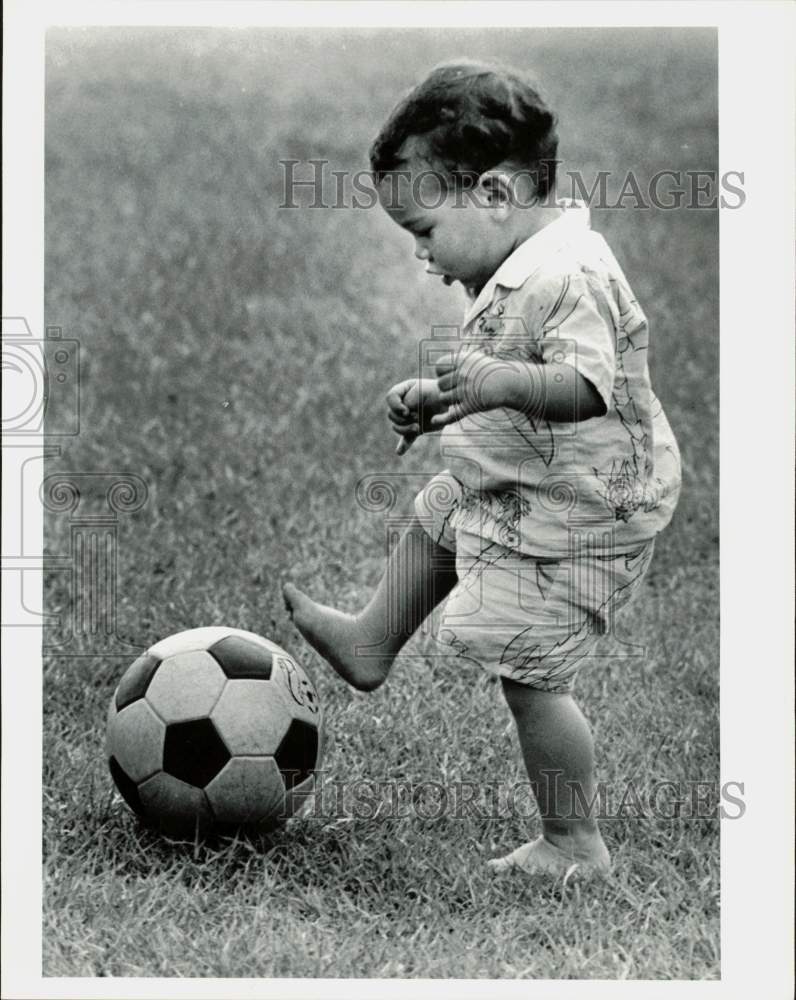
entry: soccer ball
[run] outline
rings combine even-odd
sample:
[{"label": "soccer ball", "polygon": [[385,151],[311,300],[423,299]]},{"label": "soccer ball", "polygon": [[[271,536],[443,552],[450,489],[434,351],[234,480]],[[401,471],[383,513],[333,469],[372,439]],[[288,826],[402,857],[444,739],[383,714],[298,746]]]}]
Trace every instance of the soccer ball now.
[{"label": "soccer ball", "polygon": [[294,813],[314,789],[314,772],[319,766],[322,714],[316,690],[303,669],[278,645],[253,633],[227,627],[209,627],[184,631],[157,642],[128,668],[111,699],[107,722],[107,754],[112,777],[125,802],[141,817],[174,838],[193,838],[214,829],[240,827],[271,828]]}]

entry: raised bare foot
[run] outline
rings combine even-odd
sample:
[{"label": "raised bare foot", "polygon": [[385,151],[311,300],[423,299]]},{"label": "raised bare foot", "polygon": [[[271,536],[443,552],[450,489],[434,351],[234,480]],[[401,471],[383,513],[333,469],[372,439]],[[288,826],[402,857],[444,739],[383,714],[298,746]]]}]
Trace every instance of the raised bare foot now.
[{"label": "raised bare foot", "polygon": [[309,644],[322,656],[347,683],[360,690],[372,691],[385,680],[395,654],[379,654],[377,646],[378,639],[370,635],[362,622],[356,617],[315,602],[291,583],[285,583],[282,589],[285,605],[296,627]]}]

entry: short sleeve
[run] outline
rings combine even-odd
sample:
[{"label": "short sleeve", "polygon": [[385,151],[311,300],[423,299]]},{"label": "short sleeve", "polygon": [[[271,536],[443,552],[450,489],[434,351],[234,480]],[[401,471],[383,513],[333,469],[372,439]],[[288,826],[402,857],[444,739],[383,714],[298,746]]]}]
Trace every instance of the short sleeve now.
[{"label": "short sleeve", "polygon": [[573,273],[550,277],[545,281],[544,302],[538,341],[544,364],[567,364],[574,368],[596,388],[607,408],[610,408],[616,370],[616,329],[609,299],[597,276],[581,270]]}]

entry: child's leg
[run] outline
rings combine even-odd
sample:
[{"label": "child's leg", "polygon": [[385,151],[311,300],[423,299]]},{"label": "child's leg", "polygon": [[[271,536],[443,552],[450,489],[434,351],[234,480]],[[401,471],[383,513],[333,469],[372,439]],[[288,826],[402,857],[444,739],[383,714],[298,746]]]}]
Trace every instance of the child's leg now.
[{"label": "child's leg", "polygon": [[373,690],[385,680],[397,653],[430,613],[448,594],[456,582],[454,553],[434,542],[416,516],[390,554],[385,572],[371,600],[358,615],[349,615],[314,602],[290,583],[283,587],[284,598],[295,625],[306,639],[348,683],[360,690]]},{"label": "child's leg", "polygon": [[530,871],[565,871],[570,864],[577,862],[583,866],[607,869],[610,865],[609,855],[598,829],[596,819],[588,814],[588,808],[595,798],[593,743],[589,726],[571,695],[566,693],[551,693],[501,678],[505,695],[515,721],[526,769],[535,794],[542,819],[543,837],[519,848],[504,858],[492,860],[491,865],[496,870],[517,866]]}]

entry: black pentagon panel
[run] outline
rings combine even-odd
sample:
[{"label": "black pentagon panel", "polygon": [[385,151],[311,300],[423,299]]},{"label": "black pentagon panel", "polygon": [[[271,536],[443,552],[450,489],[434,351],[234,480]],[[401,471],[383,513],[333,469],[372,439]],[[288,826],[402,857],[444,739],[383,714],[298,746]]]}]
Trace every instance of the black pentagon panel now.
[{"label": "black pentagon panel", "polygon": [[121,680],[116,693],[116,706],[119,711],[139,698],[143,697],[154,674],[161,661],[156,657],[146,653],[133,662]]},{"label": "black pentagon panel", "polygon": [[288,790],[307,779],[316,765],[318,749],[318,729],[313,725],[301,720],[293,719],[274,756]]},{"label": "black pentagon panel", "polygon": [[229,636],[214,644],[208,651],[218,662],[228,678],[270,680],[272,667],[272,653],[264,647],[237,636]]},{"label": "black pentagon panel", "polygon": [[112,776],[117,788],[125,801],[131,809],[139,815],[143,815],[143,807],[139,795],[136,783],[130,778],[119,764],[115,757],[111,756],[109,760],[109,766]]},{"label": "black pentagon panel", "polygon": [[230,754],[210,719],[203,719],[171,724],[167,726],[163,754],[163,770],[174,777],[196,787],[202,788],[217,775],[230,758]]}]

